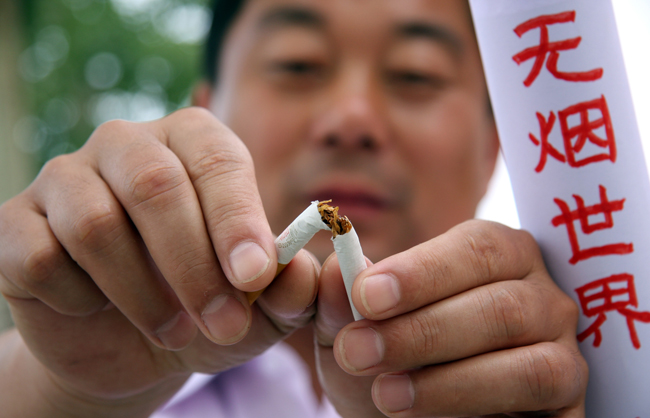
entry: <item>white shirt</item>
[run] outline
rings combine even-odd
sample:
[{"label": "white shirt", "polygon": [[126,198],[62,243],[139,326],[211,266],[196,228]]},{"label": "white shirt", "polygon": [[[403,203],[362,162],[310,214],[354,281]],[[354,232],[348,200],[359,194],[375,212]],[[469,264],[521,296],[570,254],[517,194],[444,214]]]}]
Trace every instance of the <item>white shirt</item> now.
[{"label": "white shirt", "polygon": [[216,375],[194,374],[171,400],[150,417],[153,418],[340,418],[331,404],[325,397],[320,403],[313,391],[310,373],[306,365],[293,349],[286,344],[279,343],[260,356],[241,366]]}]

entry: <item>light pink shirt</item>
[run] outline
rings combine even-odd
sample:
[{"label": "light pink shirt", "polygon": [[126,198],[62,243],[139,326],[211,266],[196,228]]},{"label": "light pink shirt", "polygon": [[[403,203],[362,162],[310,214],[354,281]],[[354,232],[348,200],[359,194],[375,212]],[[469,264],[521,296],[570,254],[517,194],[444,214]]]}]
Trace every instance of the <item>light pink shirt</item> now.
[{"label": "light pink shirt", "polygon": [[194,374],[171,400],[150,418],[340,418],[331,404],[325,399],[322,403],[318,401],[313,391],[308,368],[292,348],[282,342],[273,347],[257,358],[241,366],[217,375]]}]

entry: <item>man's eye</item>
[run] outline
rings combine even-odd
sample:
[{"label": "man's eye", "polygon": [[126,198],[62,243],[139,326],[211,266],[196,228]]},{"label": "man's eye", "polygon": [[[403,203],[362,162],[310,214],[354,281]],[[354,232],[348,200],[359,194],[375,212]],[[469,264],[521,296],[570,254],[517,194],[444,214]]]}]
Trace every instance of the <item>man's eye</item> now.
[{"label": "man's eye", "polygon": [[284,60],[273,62],[269,67],[268,76],[271,81],[277,86],[288,91],[306,91],[321,86],[326,77],[327,66],[323,63],[317,61],[301,60]]},{"label": "man's eye", "polygon": [[422,72],[408,71],[395,71],[389,73],[387,77],[389,88],[400,97],[409,100],[423,100],[435,97],[447,84],[446,80],[441,77]]},{"label": "man's eye", "polygon": [[435,87],[442,82],[436,77],[431,76],[427,74],[420,73],[407,71],[402,72],[394,72],[389,75],[389,79],[392,84],[399,84],[416,85]]},{"label": "man's eye", "polygon": [[321,64],[313,62],[303,61],[281,61],[283,62],[274,63],[271,68],[276,72],[294,75],[316,75],[322,72],[323,69]]}]

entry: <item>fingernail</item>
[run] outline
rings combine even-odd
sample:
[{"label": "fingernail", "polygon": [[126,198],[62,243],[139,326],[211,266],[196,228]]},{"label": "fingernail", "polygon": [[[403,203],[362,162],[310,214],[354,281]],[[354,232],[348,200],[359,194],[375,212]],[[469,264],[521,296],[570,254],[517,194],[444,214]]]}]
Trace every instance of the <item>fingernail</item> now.
[{"label": "fingernail", "polygon": [[361,328],[348,331],[341,340],[342,348],[343,360],[347,367],[354,371],[361,371],[380,363],[383,358],[384,352],[384,346],[381,338],[376,331],[371,328]]},{"label": "fingernail", "polygon": [[385,411],[392,413],[402,411],[409,409],[414,405],[415,393],[414,387],[410,378],[406,373],[401,375],[384,375],[374,387],[375,398],[378,398],[378,402]]},{"label": "fingernail", "polygon": [[229,261],[234,280],[240,283],[248,283],[260,277],[268,268],[270,261],[268,254],[257,244],[252,242],[245,242],[240,244],[231,252]]},{"label": "fingernail", "polygon": [[181,311],[165,324],[156,331],[156,335],[162,344],[169,350],[178,350],[184,348],[190,340],[194,330],[193,331],[192,321],[188,314],[182,311]]},{"label": "fingernail", "polygon": [[400,292],[398,282],[393,276],[385,274],[380,274],[365,278],[362,283],[360,295],[365,308],[371,313],[377,315],[385,312],[395,307],[399,303],[400,297]]},{"label": "fingernail", "polygon": [[202,313],[201,318],[215,341],[220,344],[229,344],[237,342],[245,333],[248,323],[248,312],[241,302],[234,297],[229,295],[220,295],[211,302]]}]

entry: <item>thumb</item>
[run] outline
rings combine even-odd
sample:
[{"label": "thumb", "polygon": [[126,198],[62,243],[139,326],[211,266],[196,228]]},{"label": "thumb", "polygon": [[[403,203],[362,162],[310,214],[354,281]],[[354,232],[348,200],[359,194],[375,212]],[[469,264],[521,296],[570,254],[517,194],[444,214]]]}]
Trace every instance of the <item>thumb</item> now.
[{"label": "thumb", "polygon": [[[342,417],[361,417],[366,418],[385,417],[374,405],[371,394],[374,376],[352,376],[339,367],[334,355],[333,347],[336,336],[341,329],[354,320],[336,255],[332,254],[323,264],[319,281],[319,289],[317,311],[315,322],[316,356],[320,382],[328,398]],[[371,265],[370,261],[366,259],[367,264]]]}]

